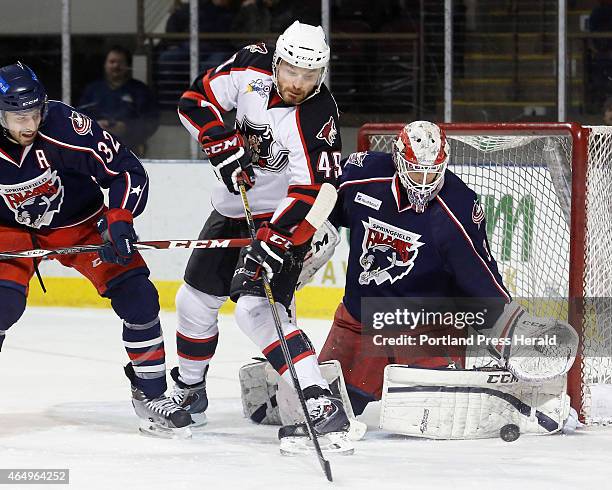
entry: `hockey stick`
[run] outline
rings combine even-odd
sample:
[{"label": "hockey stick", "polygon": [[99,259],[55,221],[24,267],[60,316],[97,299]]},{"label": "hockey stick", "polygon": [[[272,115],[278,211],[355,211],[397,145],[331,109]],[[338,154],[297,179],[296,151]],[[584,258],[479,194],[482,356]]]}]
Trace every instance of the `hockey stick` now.
[{"label": "hockey stick", "polygon": [[[330,463],[324,457],[310,417],[288,346],[282,330],[282,324],[276,306],[269,281],[265,273],[261,274],[264,290],[271,309],[277,334],[285,362],[287,366],[302,409],[310,438],[313,443],[320,464],[328,481],[333,481]],[[335,188],[330,184],[324,183],[321,188],[317,198],[305,219],[315,230],[322,225],[323,221],[328,217],[335,203],[337,196]],[[256,231],[244,183],[240,180],[238,184],[249,232],[253,240],[255,241]]]},{"label": "hockey stick", "polygon": [[[190,249],[241,248],[250,244],[252,239],[244,238],[218,238],[220,239],[197,240],[169,240],[147,241],[134,242],[133,246],[137,250]],[[104,244],[98,244],[96,245],[77,245],[69,247],[59,248],[47,250],[45,249],[37,249],[17,251],[0,252],[0,261],[18,258],[42,258],[47,256],[76,254],[98,252],[106,245]]]}]

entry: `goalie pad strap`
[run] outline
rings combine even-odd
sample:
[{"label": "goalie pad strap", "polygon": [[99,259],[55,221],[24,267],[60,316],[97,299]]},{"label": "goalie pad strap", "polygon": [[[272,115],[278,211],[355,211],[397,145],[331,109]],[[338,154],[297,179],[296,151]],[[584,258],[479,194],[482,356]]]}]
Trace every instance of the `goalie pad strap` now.
[{"label": "goalie pad strap", "polygon": [[[439,387],[441,386],[418,386],[414,387],[390,387],[387,393],[410,393],[414,392],[427,393],[450,393],[485,394],[502,399],[512,406],[522,415],[529,417],[531,413],[532,407],[525,403],[515,396],[509,393],[498,390],[487,388],[452,386]],[[535,410],[535,416],[540,426],[550,432],[559,430],[559,423],[538,410]]]}]

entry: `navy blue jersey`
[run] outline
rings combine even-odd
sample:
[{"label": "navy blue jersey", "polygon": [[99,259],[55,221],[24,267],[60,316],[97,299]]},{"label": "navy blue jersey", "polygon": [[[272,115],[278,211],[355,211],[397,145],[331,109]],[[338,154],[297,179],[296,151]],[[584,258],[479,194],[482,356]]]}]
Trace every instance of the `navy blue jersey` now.
[{"label": "navy blue jersey", "polygon": [[4,134],[0,134],[0,193],[3,202],[0,206],[0,224],[6,226],[24,226],[42,230],[61,228],[81,223],[96,214],[103,208],[104,198],[101,188],[109,189],[109,208],[126,208],[136,216],[145,208],[148,190],[148,180],[146,172],[138,158],[110,133],[101,129],[94,121],[61,102],[49,101],[48,113],[33,144],[24,147],[13,142]]},{"label": "navy blue jersey", "polygon": [[337,226],[350,228],[350,245],[345,292],[343,301],[350,314],[361,321],[361,298],[373,297],[500,298],[500,306],[511,299],[505,287],[489,248],[483,211],[474,192],[450,170],[446,170],[443,187],[423,213],[416,213],[408,201],[396,171],[390,154],[374,152],[352,154],[345,163],[340,181],[338,202],[330,219]]}]

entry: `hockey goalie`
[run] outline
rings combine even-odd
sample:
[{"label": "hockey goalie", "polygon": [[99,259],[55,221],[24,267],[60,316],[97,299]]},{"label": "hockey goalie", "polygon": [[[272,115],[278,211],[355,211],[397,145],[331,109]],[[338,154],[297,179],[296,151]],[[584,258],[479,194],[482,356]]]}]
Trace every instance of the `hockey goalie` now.
[{"label": "hockey goalie", "polygon": [[[510,294],[501,277],[487,240],[485,216],[475,192],[447,167],[450,156],[445,134],[436,124],[418,120],[405,126],[394,141],[392,153],[353,153],[344,163],[336,207],[330,219],[333,225],[322,228],[315,237],[298,285],[304,285],[329,258],[338,240],[335,228],[342,226],[351,230],[345,293],[319,357],[321,363],[339,361],[352,411],[359,416],[369,402],[381,400],[380,426],[383,430],[425,438],[460,439],[495,437],[509,424],[519,427],[520,433],[551,434],[560,431],[570,416],[569,399],[566,393],[566,375],[576,356],[579,336],[570,325],[557,319],[532,317]],[[424,316],[429,309],[440,316],[434,305],[443,305],[453,322],[436,322]],[[373,323],[374,313],[387,322]],[[457,315],[467,304],[470,311]],[[398,328],[398,320],[409,320]],[[468,314],[474,321],[465,323]]]}]

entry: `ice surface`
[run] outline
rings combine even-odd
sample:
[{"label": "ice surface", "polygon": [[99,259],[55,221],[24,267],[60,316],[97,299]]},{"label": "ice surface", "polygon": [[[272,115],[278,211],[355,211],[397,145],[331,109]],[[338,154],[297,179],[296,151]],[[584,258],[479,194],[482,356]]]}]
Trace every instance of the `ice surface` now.
[{"label": "ice surface", "polygon": [[[127,358],[121,340],[121,324],[110,310],[31,308],[9,332],[0,357],[0,468],[70,468],[70,489],[97,490],[261,489],[265,488],[298,489],[340,488],[351,489],[487,489],[538,490],[612,487],[612,429],[584,430],[570,436],[522,437],[512,444],[498,440],[470,441],[427,441],[383,433],[377,429],[378,406],[368,407],[363,419],[371,427],[364,440],[356,443],[355,455],[330,457],[335,482],[327,483],[314,456],[284,457],[279,454],[275,427],[253,425],[242,416],[237,369],[259,353],[228,316],[220,319],[219,346],[208,376],[209,409],[207,429],[187,441],[154,439],[140,435],[129,399],[129,386],[121,368]],[[175,314],[162,312],[169,368],[176,364],[174,340]],[[326,321],[302,320],[300,324],[320,348],[330,324]],[[30,487],[14,486],[17,490]]]}]

